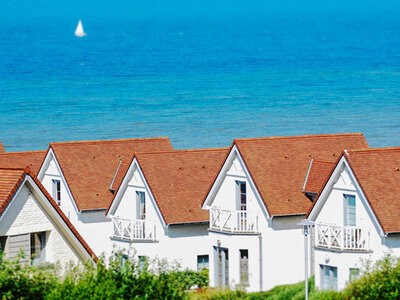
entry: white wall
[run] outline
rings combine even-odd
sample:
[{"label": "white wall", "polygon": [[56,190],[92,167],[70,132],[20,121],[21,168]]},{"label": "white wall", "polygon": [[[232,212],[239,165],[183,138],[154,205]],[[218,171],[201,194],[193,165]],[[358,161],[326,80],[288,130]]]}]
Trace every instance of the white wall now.
[{"label": "white wall", "polygon": [[340,226],[344,226],[344,193],[356,196],[356,226],[368,231],[370,235],[370,247],[371,251],[365,252],[341,252],[315,248],[315,282],[317,287],[321,288],[321,282],[320,265],[326,265],[338,268],[338,289],[343,289],[349,281],[349,268],[362,268],[366,260],[375,261],[381,258],[387,253],[391,253],[395,255],[400,255],[400,236],[390,236],[386,238],[382,235],[379,225],[374,219],[374,215],[367,202],[362,192],[359,188],[349,168],[343,163],[334,174],[332,185],[327,187],[328,191],[324,197],[319,199],[316,208],[316,214],[313,219],[317,223],[324,223],[335,224]]},{"label": "white wall", "polygon": [[209,254],[208,241],[208,224],[177,225],[166,227],[160,214],[157,206],[152,196],[151,192],[146,185],[143,177],[136,164],[129,169],[126,179],[119,189],[115,207],[109,213],[110,217],[115,216],[133,220],[137,218],[136,191],[145,192],[146,212],[146,220],[154,222],[156,229],[156,241],[152,242],[136,241],[132,243],[111,238],[110,241],[113,245],[112,249],[125,250],[126,252],[129,247],[133,247],[137,256],[148,256],[150,259],[155,258],[166,259],[170,262],[174,261],[178,263],[184,268],[197,269],[197,256]]},{"label": "white wall", "polygon": [[42,208],[37,200],[25,185],[20,188],[20,189],[3,214],[0,220],[0,236],[8,235],[6,236],[47,231],[47,241],[45,249],[45,261],[52,263],[56,263],[58,261],[63,264],[70,262],[76,263],[80,260],[78,254],[76,253],[60,231]]},{"label": "white wall", "polygon": [[[305,216],[289,217],[279,217],[272,219],[268,219],[264,206],[259,199],[250,179],[246,174],[245,167],[241,162],[237,155],[232,155],[232,161],[227,163],[227,170],[218,184],[218,188],[210,207],[231,210],[237,210],[236,181],[246,181],[247,210],[256,212],[258,216],[258,226],[260,230],[260,235],[226,234],[227,233],[210,232],[210,252],[220,243],[221,247],[229,249],[230,261],[230,283],[233,288],[239,281],[239,249],[249,249],[249,268],[250,278],[248,291],[268,290],[276,285],[294,283],[304,280],[304,239],[301,229],[296,225]],[[210,282],[212,286],[216,284],[214,271],[215,265],[213,254],[210,258]]]}]

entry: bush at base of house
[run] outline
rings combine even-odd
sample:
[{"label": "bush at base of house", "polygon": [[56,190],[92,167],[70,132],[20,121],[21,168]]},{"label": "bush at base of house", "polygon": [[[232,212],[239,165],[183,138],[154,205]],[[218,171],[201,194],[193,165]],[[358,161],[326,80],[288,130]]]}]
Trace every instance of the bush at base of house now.
[{"label": "bush at base of house", "polygon": [[367,264],[363,273],[364,275],[357,280],[353,282],[342,292],[344,299],[400,299],[400,258],[395,258],[389,255],[387,255],[381,260],[377,262],[373,265]]},{"label": "bush at base of house", "polygon": [[123,299],[185,299],[189,298],[188,290],[193,286],[199,287],[208,285],[208,270],[205,269],[199,272],[186,270],[182,271],[176,266],[167,264],[161,261],[157,261],[142,263],[125,257],[119,254],[110,258],[107,268],[103,259],[99,260],[97,264],[87,263],[83,265],[72,265],[63,271],[60,266],[49,266],[44,269],[29,265],[22,266],[18,261],[9,261],[4,259],[0,253],[0,299]]}]

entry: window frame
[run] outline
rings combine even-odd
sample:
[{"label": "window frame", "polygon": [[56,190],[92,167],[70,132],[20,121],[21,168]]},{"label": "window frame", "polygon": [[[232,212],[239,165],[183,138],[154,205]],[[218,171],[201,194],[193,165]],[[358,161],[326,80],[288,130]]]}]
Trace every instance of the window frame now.
[{"label": "window frame", "polygon": [[[249,250],[247,249],[239,249],[239,260],[240,258],[239,265],[239,272],[240,284],[244,286],[249,286]],[[247,253],[247,272],[245,273],[243,273],[242,264],[242,262],[245,256],[244,253]]]},{"label": "window frame", "polygon": [[61,204],[61,180],[59,179],[52,179],[52,197],[57,204],[58,205],[60,206]]},{"label": "window frame", "polygon": [[[356,196],[353,194],[343,194],[344,204],[344,218],[343,222],[344,226],[351,226],[355,227],[357,223],[356,200]],[[350,205],[349,204],[350,199],[354,199],[354,206]],[[349,209],[353,210],[353,214],[352,211],[351,213]],[[352,220],[350,216],[354,216]]]},{"label": "window frame", "polygon": [[[208,269],[209,269],[209,256],[208,254],[206,255],[197,255],[197,271],[200,271],[205,268]],[[204,259],[201,261],[199,260]]]},{"label": "window frame", "polygon": [[[136,207],[137,211],[136,212],[136,216],[137,220],[145,220],[146,218],[146,195],[144,191],[136,191]],[[143,199],[143,203],[142,201]]]},{"label": "window frame", "polygon": [[[46,255],[46,251],[47,235],[46,231],[41,231],[43,232],[31,232],[30,235],[30,256],[32,264],[39,264],[45,261]],[[39,251],[37,251],[34,239],[36,235],[37,236],[39,243],[39,247],[40,247]],[[39,256],[35,255],[35,254],[39,253]]]},{"label": "window frame", "polygon": [[[242,181],[238,180],[236,182],[236,186],[237,210],[243,211],[247,211],[247,185],[246,181]],[[244,186],[244,192],[242,192],[242,186]],[[244,202],[242,201],[244,198]]]},{"label": "window frame", "polygon": [[[352,268],[349,268],[349,282],[352,282],[356,280],[360,277],[360,268],[355,268],[356,267]],[[356,271],[356,274],[352,273],[352,271]]]},{"label": "window frame", "polygon": [[[338,267],[329,265],[326,265],[320,264],[320,283],[321,289],[326,290],[338,290]],[[328,277],[330,282],[329,281],[329,286],[325,286],[325,282],[326,276],[325,277],[326,271],[327,268],[329,272],[329,274],[333,274],[332,278],[331,276]]]}]

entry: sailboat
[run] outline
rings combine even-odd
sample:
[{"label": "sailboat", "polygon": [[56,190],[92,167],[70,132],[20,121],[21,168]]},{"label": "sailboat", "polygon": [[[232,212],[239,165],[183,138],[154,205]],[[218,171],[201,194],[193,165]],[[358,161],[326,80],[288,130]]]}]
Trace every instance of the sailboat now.
[{"label": "sailboat", "polygon": [[81,20],[79,20],[77,27],[75,31],[75,36],[80,37],[86,36],[86,33],[84,32]]}]

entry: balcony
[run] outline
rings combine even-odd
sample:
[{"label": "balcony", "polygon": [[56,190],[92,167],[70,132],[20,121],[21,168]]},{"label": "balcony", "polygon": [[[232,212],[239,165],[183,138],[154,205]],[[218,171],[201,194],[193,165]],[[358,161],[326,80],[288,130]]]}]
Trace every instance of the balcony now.
[{"label": "balcony", "polygon": [[226,210],[215,208],[210,208],[210,231],[217,231],[235,234],[259,234],[258,223],[258,216],[256,212],[247,211],[241,210]]},{"label": "balcony", "polygon": [[339,226],[319,223],[315,225],[315,230],[316,234],[315,239],[315,246],[319,248],[324,248],[339,251],[370,251],[370,233],[369,229],[349,226]]},{"label": "balcony", "polygon": [[113,233],[112,238],[129,241],[156,241],[156,228],[155,223],[147,220],[135,220],[125,219],[117,217],[112,217],[113,229]]}]

